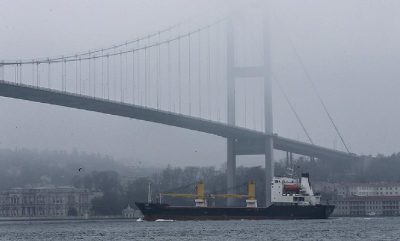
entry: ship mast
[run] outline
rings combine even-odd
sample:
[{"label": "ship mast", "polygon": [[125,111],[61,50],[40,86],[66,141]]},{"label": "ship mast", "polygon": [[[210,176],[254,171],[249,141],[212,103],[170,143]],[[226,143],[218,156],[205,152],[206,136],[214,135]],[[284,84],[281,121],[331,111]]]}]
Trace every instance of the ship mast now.
[{"label": "ship mast", "polygon": [[149,182],[148,185],[148,203],[152,203],[152,195],[151,182]]}]

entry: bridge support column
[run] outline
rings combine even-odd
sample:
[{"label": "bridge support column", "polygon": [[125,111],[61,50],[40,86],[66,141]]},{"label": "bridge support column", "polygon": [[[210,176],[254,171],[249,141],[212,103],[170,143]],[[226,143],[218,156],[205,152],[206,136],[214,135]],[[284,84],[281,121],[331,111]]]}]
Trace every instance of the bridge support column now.
[{"label": "bridge support column", "polygon": [[[236,162],[235,143],[235,139],[231,138],[227,138],[227,167],[226,171],[227,179],[227,193],[235,193],[236,179]],[[230,206],[234,206],[235,200],[228,197],[227,201],[227,205]]]},{"label": "bridge support column", "polygon": [[294,169],[292,168],[294,168],[293,165],[293,154],[294,153],[290,152],[289,162],[290,164],[290,168]]},{"label": "bridge support column", "polygon": [[271,182],[274,176],[274,166],[273,143],[273,124],[272,101],[272,94],[271,75],[270,52],[270,41],[269,43],[270,36],[269,21],[271,10],[271,5],[270,0],[264,0],[263,19],[263,25],[264,59],[263,69],[264,87],[264,103],[265,125],[265,132],[268,136],[266,137],[265,144],[265,160],[266,194],[266,206],[271,205]]},{"label": "bridge support column", "polygon": [[265,165],[266,195],[266,205],[267,207],[271,205],[271,182],[273,178],[274,174],[273,149],[273,141],[272,136],[266,138],[265,143]]},{"label": "bridge support column", "polygon": [[289,168],[289,153],[290,152],[286,151],[286,157],[285,168]]},{"label": "bridge support column", "polygon": [[[234,40],[233,25],[232,20],[228,20],[227,25],[227,88],[227,121],[229,125],[235,125],[235,80],[234,71],[235,67],[234,58],[235,53],[234,48]],[[235,138],[227,138],[227,168],[226,172],[227,178],[227,193],[237,193],[235,188],[236,184],[236,175],[235,177],[236,169],[236,161],[235,142]],[[227,203],[228,206],[233,206],[235,201],[234,199],[228,198]]]},{"label": "bridge support column", "polygon": [[[264,62],[261,66],[247,67],[239,67],[235,66],[235,38],[232,20],[227,20],[227,104],[227,121],[229,125],[235,125],[235,78],[238,77],[260,77],[264,79],[264,103],[265,125],[265,132],[267,135],[264,148],[265,162],[266,192],[266,206],[271,205],[271,182],[274,174],[273,151],[272,97],[271,82],[270,58],[269,37],[269,21],[268,21],[270,9],[269,0],[265,0],[263,25],[264,51]],[[227,139],[227,193],[235,193],[235,176],[236,162],[235,139]],[[228,199],[227,204],[232,205],[234,201],[232,199]]]}]

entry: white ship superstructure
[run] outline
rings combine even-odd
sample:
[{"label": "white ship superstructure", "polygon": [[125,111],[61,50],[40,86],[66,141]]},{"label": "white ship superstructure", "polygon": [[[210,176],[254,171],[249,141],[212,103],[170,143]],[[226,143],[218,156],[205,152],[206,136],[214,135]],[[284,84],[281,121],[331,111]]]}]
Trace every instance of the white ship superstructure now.
[{"label": "white ship superstructure", "polygon": [[274,177],[271,185],[271,189],[272,203],[279,204],[286,204],[309,205],[315,205],[320,204],[320,196],[314,194],[309,179],[309,173],[303,173],[300,178],[282,177]]}]

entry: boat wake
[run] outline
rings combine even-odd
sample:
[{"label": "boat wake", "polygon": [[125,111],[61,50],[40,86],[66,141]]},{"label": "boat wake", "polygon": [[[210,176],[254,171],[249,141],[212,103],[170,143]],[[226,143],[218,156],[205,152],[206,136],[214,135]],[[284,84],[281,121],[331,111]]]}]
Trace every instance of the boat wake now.
[{"label": "boat wake", "polygon": [[173,222],[176,220],[168,219],[158,219],[154,221],[158,222]]}]

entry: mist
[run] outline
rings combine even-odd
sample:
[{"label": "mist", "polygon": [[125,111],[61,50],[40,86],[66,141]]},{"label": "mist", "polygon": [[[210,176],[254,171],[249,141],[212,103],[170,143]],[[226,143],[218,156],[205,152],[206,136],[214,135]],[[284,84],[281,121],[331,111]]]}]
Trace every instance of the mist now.
[{"label": "mist", "polygon": [[[400,19],[400,2],[393,0],[384,1],[362,0],[338,1],[288,1],[272,1],[270,35],[273,78],[280,83],[292,102],[316,144],[335,149],[344,150],[307,79],[306,70],[316,86],[352,152],[359,154],[390,154],[399,151],[400,129],[396,127],[400,121],[400,114],[396,111],[400,98],[398,94],[400,69],[397,65],[400,59],[400,29],[396,26]],[[190,19],[197,23],[209,18],[217,18],[244,6],[254,4],[247,1],[185,1],[181,0],[161,1],[47,1],[0,1],[0,59],[23,59],[66,54],[109,46],[129,40]],[[173,127],[96,113],[5,98],[0,98],[0,148],[24,148],[42,150],[76,150],[108,155],[127,163],[143,163],[143,165],[220,166],[225,162],[226,142],[223,138]],[[287,104],[275,81],[273,81],[273,98],[274,132],[282,136],[307,142],[306,137]],[[240,157],[238,165],[263,165],[263,157]],[[240,40],[251,44],[257,36],[250,34]],[[246,64],[252,60],[257,52],[241,60]],[[256,91],[256,87],[249,87],[247,95]],[[238,122],[243,124],[244,120],[239,118]],[[246,85],[244,81],[237,85]]]}]

